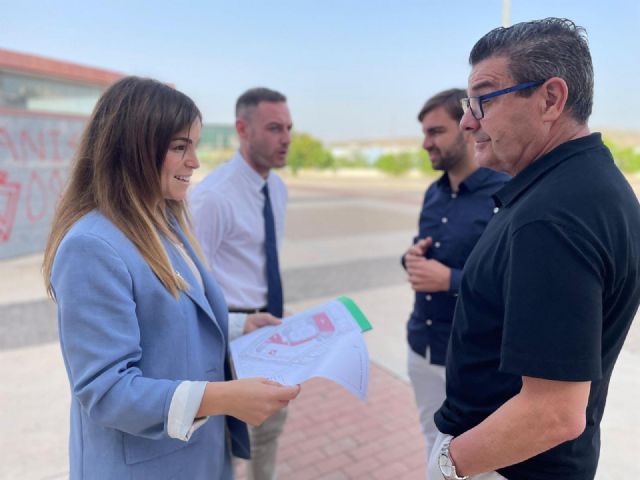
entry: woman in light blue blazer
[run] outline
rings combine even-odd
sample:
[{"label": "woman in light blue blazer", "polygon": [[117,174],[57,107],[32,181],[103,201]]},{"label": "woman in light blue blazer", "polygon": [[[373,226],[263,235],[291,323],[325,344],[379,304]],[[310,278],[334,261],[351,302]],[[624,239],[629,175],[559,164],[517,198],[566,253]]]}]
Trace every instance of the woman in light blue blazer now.
[{"label": "woman in light blue blazer", "polygon": [[245,458],[250,455],[245,422],[256,425],[293,399],[300,389],[296,387],[284,387],[264,379],[231,380],[228,361],[227,308],[222,293],[202,259],[202,254],[190,230],[184,201],[193,171],[200,166],[195,151],[201,132],[201,115],[191,98],[154,80],[128,77],[116,82],[99,100],[83,134],[67,186],[59,202],[45,253],[43,269],[48,290],[57,303],[60,341],[71,388],[70,479],[232,479],[231,454]]}]

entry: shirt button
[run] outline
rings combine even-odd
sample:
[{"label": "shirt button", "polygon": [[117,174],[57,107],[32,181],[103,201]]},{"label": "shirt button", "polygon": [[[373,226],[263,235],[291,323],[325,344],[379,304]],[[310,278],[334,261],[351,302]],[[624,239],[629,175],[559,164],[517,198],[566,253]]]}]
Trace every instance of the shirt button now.
[{"label": "shirt button", "polygon": [[441,246],[440,241],[439,243],[438,241],[434,243],[434,247],[437,248],[439,248]]},{"label": "shirt button", "polygon": [[431,319],[427,319],[425,323],[426,323],[427,326],[431,326],[433,322],[432,321]]},{"label": "shirt button", "polygon": [[432,296],[429,294],[428,293],[425,297],[427,301],[431,301],[432,300]]},{"label": "shirt button", "polygon": [[457,198],[457,193],[452,193],[451,196],[452,200],[453,199]]},{"label": "shirt button", "polygon": [[442,223],[447,223],[448,221],[447,217],[444,217],[441,219]]},{"label": "shirt button", "polygon": [[493,209],[493,213],[495,214],[498,213],[499,209],[500,208],[496,207]]}]

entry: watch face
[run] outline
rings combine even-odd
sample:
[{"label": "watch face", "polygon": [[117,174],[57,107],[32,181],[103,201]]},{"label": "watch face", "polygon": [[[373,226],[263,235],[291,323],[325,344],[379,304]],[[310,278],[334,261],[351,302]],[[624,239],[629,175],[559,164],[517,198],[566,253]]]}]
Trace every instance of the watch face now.
[{"label": "watch face", "polygon": [[453,473],[452,465],[450,460],[447,455],[443,454],[442,453],[439,457],[439,465],[441,472],[445,477],[449,478]]}]

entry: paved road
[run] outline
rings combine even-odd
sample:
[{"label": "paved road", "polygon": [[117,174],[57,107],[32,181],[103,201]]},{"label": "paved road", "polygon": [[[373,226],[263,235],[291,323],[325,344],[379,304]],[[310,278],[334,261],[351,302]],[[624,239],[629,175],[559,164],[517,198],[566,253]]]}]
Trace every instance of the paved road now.
[{"label": "paved road", "polygon": [[[289,308],[295,311],[342,294],[352,296],[376,326],[366,337],[372,360],[406,380],[404,324],[411,308],[412,296],[399,263],[399,255],[405,250],[414,234],[419,207],[426,181],[385,182],[375,179],[356,183],[342,178],[288,179],[291,197],[282,261],[286,298]],[[66,447],[69,391],[56,339],[55,309],[44,295],[39,273],[40,255],[0,262],[0,421],[2,461],[0,465],[0,479],[43,479],[66,478]],[[602,452],[598,480],[635,478],[640,476],[640,468],[634,458],[640,448],[636,433],[640,430],[640,414],[635,404],[640,396],[640,325],[636,320],[613,376],[607,410],[602,426]]]}]

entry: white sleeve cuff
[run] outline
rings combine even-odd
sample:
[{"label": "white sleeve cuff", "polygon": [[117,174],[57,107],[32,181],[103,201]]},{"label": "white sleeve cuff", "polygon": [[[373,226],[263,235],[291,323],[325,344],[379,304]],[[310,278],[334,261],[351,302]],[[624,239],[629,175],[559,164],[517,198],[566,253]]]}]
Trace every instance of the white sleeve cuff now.
[{"label": "white sleeve cuff", "polygon": [[229,341],[236,339],[244,334],[244,330],[247,314],[243,313],[229,313],[228,318],[228,327]]},{"label": "white sleeve cuff", "polygon": [[178,439],[184,441],[188,441],[193,433],[207,421],[209,417],[203,417],[195,420],[195,416],[200,406],[206,385],[209,382],[203,381],[182,381],[175,391],[171,401],[168,416],[168,426],[167,430],[169,437]]}]

